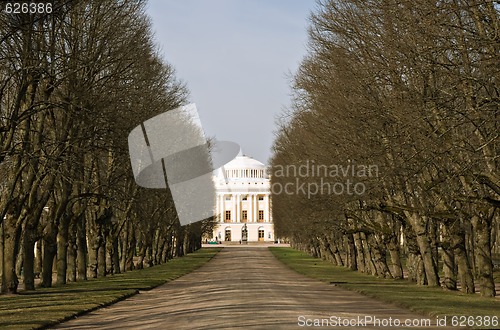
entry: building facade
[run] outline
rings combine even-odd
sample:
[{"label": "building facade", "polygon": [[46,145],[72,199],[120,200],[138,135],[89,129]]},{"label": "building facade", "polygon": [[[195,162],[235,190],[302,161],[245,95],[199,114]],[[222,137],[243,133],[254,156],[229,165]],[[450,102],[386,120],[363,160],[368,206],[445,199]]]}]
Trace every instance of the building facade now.
[{"label": "building facade", "polygon": [[216,190],[216,205],[217,223],[213,232],[213,240],[232,242],[274,242],[274,227],[272,222],[270,188],[270,181],[264,164],[252,158],[243,155],[237,157],[223,167],[218,170],[214,178]]}]

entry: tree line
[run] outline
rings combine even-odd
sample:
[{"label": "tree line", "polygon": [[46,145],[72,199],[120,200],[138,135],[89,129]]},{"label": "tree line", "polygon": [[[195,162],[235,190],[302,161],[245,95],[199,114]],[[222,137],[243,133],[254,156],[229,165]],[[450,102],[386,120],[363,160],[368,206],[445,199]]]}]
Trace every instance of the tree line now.
[{"label": "tree line", "polygon": [[[500,202],[500,110],[500,25],[499,8],[495,1],[486,1],[326,0],[318,2],[317,9],[310,17],[308,53],[292,78],[293,105],[279,122],[271,169],[298,166],[313,162],[327,167],[331,165],[377,167],[377,175],[312,175],[299,177],[308,186],[325,188],[317,194],[273,194],[273,212],[276,234],[290,239],[293,246],[351,269],[387,278],[407,278],[420,284],[473,293],[478,287],[482,296],[495,296],[494,259],[500,252],[499,212]],[[327,192],[326,179],[336,184],[344,184],[348,179],[366,189],[360,194]],[[298,182],[295,175],[272,175],[272,188]]]},{"label": "tree line", "polygon": [[145,13],[145,0],[91,0],[83,1],[54,1],[51,14],[0,14],[0,216],[2,220],[0,242],[0,266],[3,292],[17,293],[20,277],[26,290],[35,290],[35,278],[40,275],[41,287],[51,287],[54,273],[58,284],[116,273],[166,262],[170,258],[192,251],[200,246],[202,233],[210,227],[209,221],[181,228],[169,190],[146,190],[135,184],[128,155],[127,136],[132,129],[147,119],[187,102],[188,91],[184,84],[176,78],[174,69],[161,58],[154,43],[150,20]]}]

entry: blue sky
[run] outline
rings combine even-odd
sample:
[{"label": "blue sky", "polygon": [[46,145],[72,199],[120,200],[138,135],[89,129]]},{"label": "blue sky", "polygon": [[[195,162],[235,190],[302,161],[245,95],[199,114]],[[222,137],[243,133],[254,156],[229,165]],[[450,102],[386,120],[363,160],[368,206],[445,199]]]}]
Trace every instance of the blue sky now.
[{"label": "blue sky", "polygon": [[190,102],[196,103],[205,132],[207,136],[240,143],[243,153],[267,163],[274,138],[276,117],[290,104],[289,73],[295,72],[306,51],[308,18],[310,13],[316,6],[316,0],[149,0],[147,11],[151,18],[156,40],[163,58],[175,67],[178,77],[186,83],[190,91]]}]

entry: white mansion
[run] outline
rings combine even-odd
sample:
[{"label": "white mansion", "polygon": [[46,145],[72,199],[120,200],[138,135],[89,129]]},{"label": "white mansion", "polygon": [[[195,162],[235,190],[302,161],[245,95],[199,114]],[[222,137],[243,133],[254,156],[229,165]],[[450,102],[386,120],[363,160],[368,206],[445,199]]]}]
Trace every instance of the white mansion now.
[{"label": "white mansion", "polygon": [[272,222],[270,192],[270,180],[266,172],[265,164],[249,157],[240,155],[219,169],[214,177],[216,190],[216,207],[217,223],[213,232],[213,239],[219,241],[245,242],[270,241],[274,242],[274,227]]}]

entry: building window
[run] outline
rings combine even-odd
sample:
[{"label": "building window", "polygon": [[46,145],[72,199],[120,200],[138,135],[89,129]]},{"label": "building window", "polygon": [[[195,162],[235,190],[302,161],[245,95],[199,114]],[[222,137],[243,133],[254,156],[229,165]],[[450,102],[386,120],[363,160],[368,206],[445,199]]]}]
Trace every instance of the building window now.
[{"label": "building window", "polygon": [[259,210],[258,217],[258,222],[264,222],[264,210]]},{"label": "building window", "polygon": [[244,201],[248,200],[247,199],[247,196],[243,196],[242,199]]},{"label": "building window", "polygon": [[231,196],[227,195],[226,195],[225,199],[226,201],[230,201],[231,200]]},{"label": "building window", "polygon": [[261,201],[265,200],[264,199],[264,196],[259,196],[258,200]]},{"label": "building window", "polygon": [[246,210],[242,210],[242,213],[241,222],[247,222],[248,218],[248,211]]},{"label": "building window", "polygon": [[226,210],[225,213],[225,222],[230,222],[231,220],[231,212],[230,210]]}]

